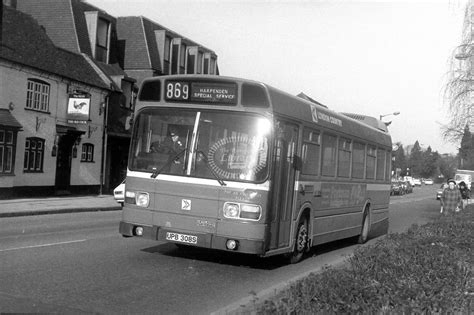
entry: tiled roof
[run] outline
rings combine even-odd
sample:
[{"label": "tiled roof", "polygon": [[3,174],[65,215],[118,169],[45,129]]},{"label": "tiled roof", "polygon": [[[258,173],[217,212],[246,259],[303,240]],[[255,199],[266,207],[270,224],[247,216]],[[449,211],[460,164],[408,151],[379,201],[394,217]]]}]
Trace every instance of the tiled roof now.
[{"label": "tiled roof", "polygon": [[4,109],[0,108],[0,126],[6,126],[15,128],[20,129],[22,129],[22,126],[15,118],[10,112],[8,109]]},{"label": "tiled roof", "polygon": [[[125,41],[126,43],[124,49],[124,69],[148,69],[152,68],[150,62],[149,51],[147,50],[147,38],[145,35],[142,21],[142,17],[117,17],[117,36],[119,41]],[[159,66],[155,69],[159,70]],[[149,44],[148,49],[150,49]]]},{"label": "tiled roof", "polygon": [[104,73],[110,76],[125,76],[127,75],[123,69],[117,64],[108,64],[101,62],[97,62],[96,60],[96,64],[101,68]]},{"label": "tiled roof", "polygon": [[31,16],[6,6],[4,6],[3,22],[2,29],[2,41],[0,49],[0,58],[35,68],[39,70],[55,74],[66,78],[102,88],[109,88],[84,58],[82,55],[73,53],[56,47],[38,23]]},{"label": "tiled roof", "polygon": [[160,61],[163,57],[159,55],[158,46],[155,34],[155,30],[165,30],[174,38],[183,38],[188,45],[199,46],[206,51],[213,53],[213,51],[183,36],[172,31],[161,25],[142,16],[126,16],[117,18],[117,36],[119,41],[125,41],[124,62],[124,69],[152,69],[162,71]]},{"label": "tiled roof", "polygon": [[[80,53],[80,49],[78,37],[76,35],[76,29],[75,20],[73,17],[73,10],[71,0],[44,0],[40,1],[34,0],[17,0],[17,9],[32,16],[34,16],[38,23],[44,27],[48,35],[58,48],[60,47],[73,52]],[[81,51],[88,54],[91,55],[90,43],[87,51]]]}]

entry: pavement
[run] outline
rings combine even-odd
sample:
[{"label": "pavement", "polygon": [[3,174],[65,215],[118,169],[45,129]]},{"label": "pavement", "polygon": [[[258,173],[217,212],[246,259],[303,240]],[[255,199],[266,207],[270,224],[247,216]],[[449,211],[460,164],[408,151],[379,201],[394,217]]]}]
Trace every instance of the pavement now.
[{"label": "pavement", "polygon": [[108,211],[121,210],[122,208],[120,204],[116,202],[113,195],[92,195],[88,196],[64,196],[58,197],[36,198],[8,199],[0,200],[0,217],[12,217],[49,214],[98,211]]}]

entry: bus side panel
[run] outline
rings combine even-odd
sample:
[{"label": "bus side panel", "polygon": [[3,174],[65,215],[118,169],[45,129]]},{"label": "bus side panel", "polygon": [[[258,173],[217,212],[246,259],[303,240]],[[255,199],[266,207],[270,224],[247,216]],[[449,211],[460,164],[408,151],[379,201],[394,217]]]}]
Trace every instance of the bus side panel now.
[{"label": "bus side panel", "polygon": [[387,234],[388,233],[389,223],[389,212],[388,207],[387,209],[375,210],[372,211],[371,226],[369,237],[375,237]]},{"label": "bus side panel", "polygon": [[388,208],[390,200],[390,184],[386,183],[367,184],[367,197],[371,202],[371,208],[373,209]]},{"label": "bus side panel", "polygon": [[382,231],[387,225],[389,197],[389,186],[383,183],[379,184],[351,183],[311,181],[299,182],[300,189],[305,193],[299,195],[299,204],[308,203],[313,204],[313,237],[312,237],[314,245],[345,238],[360,235],[363,216],[364,204],[369,200],[371,204],[371,208],[370,221],[373,226]]},{"label": "bus side panel", "polygon": [[351,237],[359,234],[361,230],[362,214],[361,211],[344,214],[331,216],[315,217],[313,220],[313,245],[320,244],[340,239]]},{"label": "bus side panel", "polygon": [[312,196],[311,202],[313,205],[313,240],[314,244],[319,244],[325,242],[353,236],[359,232],[362,221],[362,209],[366,199],[366,185],[362,183],[323,182],[318,181],[314,182],[305,182],[303,186],[305,191],[309,191],[308,187],[312,187],[313,191],[306,195]]},{"label": "bus side panel", "polygon": [[389,219],[390,186],[389,184],[385,183],[379,184],[368,184],[367,187],[368,198],[370,198],[371,202],[371,209],[370,220],[371,226],[370,230],[369,237],[375,237],[386,234],[388,233]]}]

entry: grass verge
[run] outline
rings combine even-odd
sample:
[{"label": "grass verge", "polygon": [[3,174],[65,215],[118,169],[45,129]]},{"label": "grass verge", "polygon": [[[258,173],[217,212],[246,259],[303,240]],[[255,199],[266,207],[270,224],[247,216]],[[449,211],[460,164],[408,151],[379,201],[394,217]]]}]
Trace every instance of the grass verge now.
[{"label": "grass verge", "polygon": [[474,312],[473,244],[474,236],[474,210],[470,208],[454,217],[443,217],[436,221],[422,226],[414,225],[404,234],[391,234],[372,245],[359,247],[349,259],[344,267],[335,269],[328,266],[322,273],[313,274],[302,280],[296,282],[270,299],[263,301],[255,301],[252,307],[247,307],[244,313],[259,314],[302,314],[313,313],[355,314],[359,313],[390,314],[394,313],[417,314],[469,314]]}]

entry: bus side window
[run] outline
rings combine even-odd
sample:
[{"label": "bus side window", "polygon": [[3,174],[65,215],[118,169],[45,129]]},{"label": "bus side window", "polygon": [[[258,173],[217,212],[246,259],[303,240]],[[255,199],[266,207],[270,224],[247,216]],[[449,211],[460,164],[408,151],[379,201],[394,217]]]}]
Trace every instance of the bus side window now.
[{"label": "bus side window", "polygon": [[327,134],[323,134],[322,148],[323,152],[322,165],[322,176],[330,176],[334,178],[336,170],[336,157],[337,141],[337,137],[333,135]]},{"label": "bus side window", "polygon": [[352,149],[351,144],[351,140],[343,138],[339,138],[338,153],[338,176],[341,177],[348,178],[350,175],[350,165]]},{"label": "bus side window", "polygon": [[368,146],[367,149],[366,171],[366,178],[369,179],[375,179],[376,155],[376,148],[372,146]]},{"label": "bus side window", "polygon": [[385,170],[385,162],[386,158],[385,157],[386,151],[380,148],[377,148],[377,158],[376,175],[376,179],[379,180],[384,180]]},{"label": "bus side window", "polygon": [[360,179],[364,179],[365,167],[365,144],[360,143],[358,142],[354,142],[353,145],[353,149],[352,170],[352,178]]},{"label": "bus side window", "polygon": [[303,143],[302,162],[302,173],[310,175],[319,175],[320,163],[320,150],[321,152],[320,143],[320,131],[311,130],[305,127],[303,134],[303,138],[304,144]]}]

